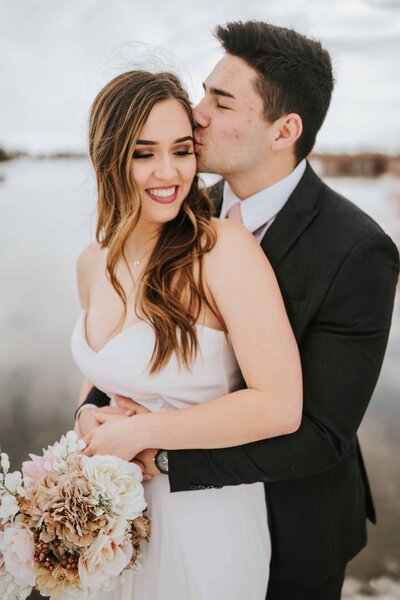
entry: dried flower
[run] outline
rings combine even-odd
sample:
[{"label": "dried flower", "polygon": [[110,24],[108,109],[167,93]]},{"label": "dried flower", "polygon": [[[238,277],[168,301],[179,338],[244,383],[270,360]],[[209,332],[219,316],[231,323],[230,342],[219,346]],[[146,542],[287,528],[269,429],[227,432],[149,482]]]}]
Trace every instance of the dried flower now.
[{"label": "dried flower", "polygon": [[42,595],[49,596],[53,599],[60,598],[70,586],[80,587],[80,581],[77,569],[73,570],[63,568],[60,564],[52,572],[40,566],[37,569],[36,584]]},{"label": "dried flower", "polygon": [[30,527],[42,526],[43,530],[40,535],[40,539],[47,542],[57,538],[62,539],[65,546],[73,549],[81,547],[88,547],[95,539],[99,531],[108,521],[107,516],[97,504],[88,481],[78,469],[73,469],[68,473],[64,474],[54,473],[47,473],[38,488],[27,490],[26,500],[30,503],[30,507],[23,503],[24,511],[30,515]]}]

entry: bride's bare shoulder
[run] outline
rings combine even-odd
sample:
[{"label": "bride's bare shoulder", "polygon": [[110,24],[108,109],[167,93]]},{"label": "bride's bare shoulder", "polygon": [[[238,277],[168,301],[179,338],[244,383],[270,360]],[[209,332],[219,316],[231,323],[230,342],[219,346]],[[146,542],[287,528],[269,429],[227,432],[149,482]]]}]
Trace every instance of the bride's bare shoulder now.
[{"label": "bride's bare shoulder", "polygon": [[105,251],[98,242],[92,242],[82,250],[77,259],[77,270],[78,276],[81,274],[86,274],[101,261],[104,260]]},{"label": "bride's bare shoulder", "polygon": [[93,242],[84,248],[79,255],[76,262],[77,283],[80,300],[83,308],[87,308],[89,296],[89,291],[92,278],[99,265],[104,262],[106,250],[102,248],[98,242]]},{"label": "bride's bare shoulder", "polygon": [[255,276],[270,270],[270,266],[268,260],[254,236],[242,223],[229,219],[221,220],[217,219],[213,219],[212,224],[216,234],[216,242],[212,250],[205,255],[204,260],[205,272],[206,278],[210,283],[215,280],[219,284],[225,278],[229,279],[233,277],[240,278],[245,272],[246,276],[250,273]]},{"label": "bride's bare shoulder", "polygon": [[251,248],[255,249],[259,246],[254,237],[242,223],[231,219],[224,219],[212,218],[212,225],[216,233],[217,238],[215,246],[215,254],[236,249],[237,250]]}]

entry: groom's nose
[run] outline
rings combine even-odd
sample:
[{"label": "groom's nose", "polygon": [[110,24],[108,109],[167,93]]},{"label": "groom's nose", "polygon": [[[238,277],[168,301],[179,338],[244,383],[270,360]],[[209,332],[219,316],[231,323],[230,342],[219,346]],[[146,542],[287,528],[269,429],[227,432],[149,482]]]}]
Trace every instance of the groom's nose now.
[{"label": "groom's nose", "polygon": [[193,113],[194,119],[196,126],[201,127],[207,127],[210,122],[210,118],[207,112],[205,103],[203,98],[193,109]]}]

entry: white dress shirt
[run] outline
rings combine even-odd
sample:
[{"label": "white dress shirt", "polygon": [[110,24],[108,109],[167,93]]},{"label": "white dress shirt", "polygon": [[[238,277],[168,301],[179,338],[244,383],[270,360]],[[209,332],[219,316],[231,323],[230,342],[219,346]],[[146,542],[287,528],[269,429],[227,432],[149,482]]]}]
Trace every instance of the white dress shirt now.
[{"label": "white dress shirt", "polygon": [[223,192],[223,200],[220,217],[222,219],[226,218],[228,212],[235,203],[240,202],[241,215],[243,223],[249,231],[255,234],[256,239],[260,242],[268,229],[275,219],[278,213],[283,207],[298,184],[303,175],[306,168],[306,161],[304,158],[291,173],[287,177],[247,198],[242,200],[236,196],[227,182],[225,181]]}]

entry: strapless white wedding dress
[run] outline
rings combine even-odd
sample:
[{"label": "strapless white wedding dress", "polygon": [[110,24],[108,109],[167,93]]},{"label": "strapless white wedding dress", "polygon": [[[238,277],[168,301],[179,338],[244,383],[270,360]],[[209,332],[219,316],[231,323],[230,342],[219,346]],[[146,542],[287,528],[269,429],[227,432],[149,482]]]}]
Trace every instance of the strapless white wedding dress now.
[{"label": "strapless white wedding dress", "polygon": [[[265,600],[269,571],[270,543],[263,483],[170,493],[168,476],[160,475],[144,483],[145,495],[152,524],[151,542],[142,542],[142,570],[136,574],[130,574],[115,592],[96,594],[96,600]],[[240,381],[240,373],[232,348],[223,332],[201,325],[197,326],[199,351],[190,372],[180,368],[174,355],[162,371],[155,375],[149,375],[148,368],[155,341],[154,332],[149,323],[142,321],[126,329],[112,339],[98,352],[93,351],[87,341],[85,330],[85,312],[82,313],[72,333],[72,351],[76,364],[83,374],[112,399],[114,393],[131,397],[152,411],[175,410],[211,400],[237,389]]]}]

